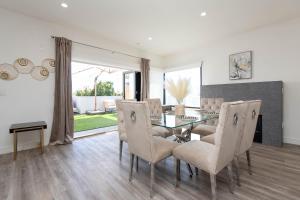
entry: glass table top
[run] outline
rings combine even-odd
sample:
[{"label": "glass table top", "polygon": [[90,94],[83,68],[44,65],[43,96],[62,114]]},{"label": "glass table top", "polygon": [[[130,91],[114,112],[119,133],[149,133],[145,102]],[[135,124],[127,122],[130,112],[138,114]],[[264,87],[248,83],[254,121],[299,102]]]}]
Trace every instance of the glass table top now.
[{"label": "glass table top", "polygon": [[212,119],[214,119],[218,118],[218,114],[216,113],[210,113],[193,110],[186,110],[186,115],[182,116],[177,116],[172,112],[163,113],[161,116],[151,116],[151,121],[152,125],[159,126],[167,128],[177,128],[202,122]]}]

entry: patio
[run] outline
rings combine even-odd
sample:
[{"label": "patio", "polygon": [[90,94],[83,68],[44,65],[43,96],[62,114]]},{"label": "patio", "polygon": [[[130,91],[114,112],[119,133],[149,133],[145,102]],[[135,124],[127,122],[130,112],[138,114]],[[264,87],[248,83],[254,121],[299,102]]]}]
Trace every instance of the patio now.
[{"label": "patio", "polygon": [[116,130],[117,118],[115,111],[115,100],[122,99],[123,93],[123,73],[127,70],[124,70],[117,68],[81,63],[77,62],[72,62],[72,84],[73,100],[74,122],[74,130],[75,134],[74,137],[80,137],[87,136],[104,132],[108,132],[112,130]]}]

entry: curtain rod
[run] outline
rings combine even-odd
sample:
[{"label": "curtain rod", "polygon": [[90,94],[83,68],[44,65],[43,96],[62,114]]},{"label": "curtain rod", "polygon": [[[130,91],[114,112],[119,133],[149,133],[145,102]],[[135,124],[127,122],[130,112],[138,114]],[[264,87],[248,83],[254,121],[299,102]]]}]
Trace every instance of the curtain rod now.
[{"label": "curtain rod", "polygon": [[[85,46],[101,50],[111,52],[113,55],[114,53],[124,55],[130,57],[141,59],[141,57],[136,56],[125,53],[118,51],[116,51],[100,47],[92,45],[79,42],[75,41],[71,41],[74,43]],[[56,39],[54,38],[59,38],[55,36],[51,36],[51,38]]]}]

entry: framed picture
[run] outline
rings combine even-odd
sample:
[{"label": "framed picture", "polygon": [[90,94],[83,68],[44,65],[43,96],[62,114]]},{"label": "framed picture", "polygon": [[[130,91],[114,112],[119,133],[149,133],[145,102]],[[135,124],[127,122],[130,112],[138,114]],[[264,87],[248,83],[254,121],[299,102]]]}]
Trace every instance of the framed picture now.
[{"label": "framed picture", "polygon": [[250,79],[252,78],[252,51],[246,51],[248,52],[243,52],[230,55],[229,58],[229,79],[231,80]]}]

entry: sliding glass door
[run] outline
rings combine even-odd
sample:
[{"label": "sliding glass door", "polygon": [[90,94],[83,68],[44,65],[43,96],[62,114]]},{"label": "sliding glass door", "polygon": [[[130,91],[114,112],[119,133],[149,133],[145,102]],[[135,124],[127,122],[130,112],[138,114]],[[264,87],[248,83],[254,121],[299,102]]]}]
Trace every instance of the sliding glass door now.
[{"label": "sliding glass door", "polygon": [[124,95],[124,99],[130,100],[135,99],[138,101],[140,100],[141,79],[141,75],[140,72],[130,71],[128,72],[124,72],[123,75],[123,81],[124,89],[123,93]]}]

